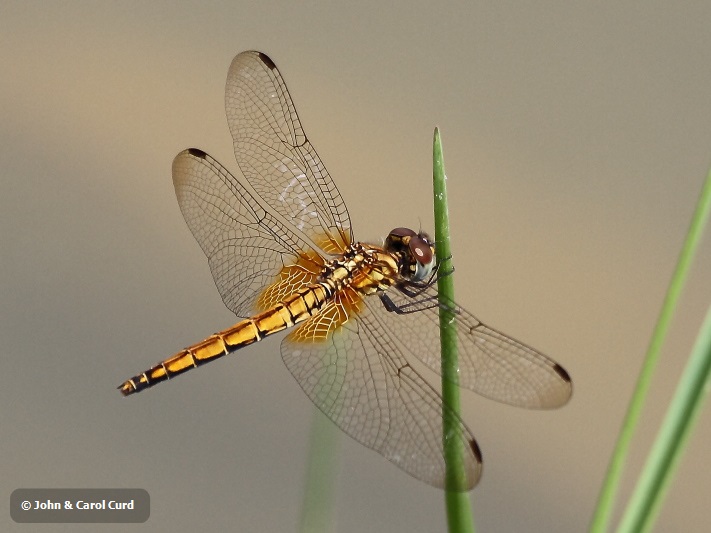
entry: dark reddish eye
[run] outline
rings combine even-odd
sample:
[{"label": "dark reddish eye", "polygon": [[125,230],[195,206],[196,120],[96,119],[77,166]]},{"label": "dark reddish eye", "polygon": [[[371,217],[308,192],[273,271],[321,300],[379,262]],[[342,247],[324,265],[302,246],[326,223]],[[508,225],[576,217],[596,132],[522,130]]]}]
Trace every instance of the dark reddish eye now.
[{"label": "dark reddish eye", "polygon": [[410,250],[414,258],[421,264],[428,264],[432,261],[433,257],[432,249],[431,248],[427,241],[418,236],[413,236],[410,240],[409,244]]},{"label": "dark reddish eye", "polygon": [[389,235],[402,238],[405,237],[415,237],[419,234],[408,228],[399,227],[401,228],[396,228],[391,231]]}]

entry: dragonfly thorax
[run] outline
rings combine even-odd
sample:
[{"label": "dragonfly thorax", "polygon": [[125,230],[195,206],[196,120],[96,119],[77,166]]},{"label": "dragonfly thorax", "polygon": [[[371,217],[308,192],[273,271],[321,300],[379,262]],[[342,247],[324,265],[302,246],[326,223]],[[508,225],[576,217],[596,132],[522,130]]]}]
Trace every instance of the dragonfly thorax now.
[{"label": "dragonfly thorax", "polygon": [[350,287],[365,295],[386,290],[401,280],[399,254],[393,254],[378,246],[360,243],[354,243],[347,248],[341,256],[328,262],[323,268],[319,277],[319,281],[328,285],[336,292],[346,287]]},{"label": "dragonfly thorax", "polygon": [[385,241],[385,250],[399,257],[399,272],[401,276],[410,281],[421,281],[427,278],[433,271],[435,264],[435,252],[434,245],[431,239],[426,233],[421,231],[418,233],[408,228],[396,228],[390,232]]}]

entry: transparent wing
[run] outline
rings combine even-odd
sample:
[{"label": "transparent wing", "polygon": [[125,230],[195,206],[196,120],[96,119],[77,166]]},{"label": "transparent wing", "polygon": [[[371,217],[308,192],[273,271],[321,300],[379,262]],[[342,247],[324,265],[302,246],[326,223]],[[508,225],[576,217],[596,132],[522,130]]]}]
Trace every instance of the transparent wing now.
[{"label": "transparent wing", "polygon": [[[451,301],[448,306],[455,311],[459,359],[459,385],[494,400],[519,407],[542,409],[560,407],[568,401],[572,393],[572,384],[569,375],[559,364],[536,350],[484,324],[468,311]],[[436,285],[432,285],[413,298],[395,289],[388,291],[387,296],[404,314],[387,311],[379,300],[372,298],[366,299],[366,303],[373,313],[398,340],[404,351],[419,359],[432,370],[441,374],[438,297]]]},{"label": "transparent wing", "polygon": [[288,265],[306,263],[309,268],[300,270],[307,274],[291,281],[294,290],[314,281],[322,260],[309,244],[272,214],[240,182],[212,157],[198,149],[188,149],[177,155],[173,163],[173,178],[177,199],[186,222],[207,257],[214,280],[225,305],[239,317],[249,317],[259,309],[257,302],[265,289],[275,281]]},{"label": "transparent wing", "polygon": [[470,490],[477,482],[481,473],[481,454],[472,434],[459,417],[448,409],[443,412],[442,398],[405,360],[398,346],[399,342],[371,311],[371,306],[364,306],[357,315],[343,321],[343,310],[336,310],[332,301],[314,321],[331,322],[331,326],[302,326],[307,331],[322,331],[335,328],[329,336],[312,335],[316,340],[310,343],[298,329],[284,339],[281,348],[283,360],[309,398],[343,431],[364,445],[378,452],[412,476],[434,486],[445,488],[445,465],[443,451],[442,417],[456,420],[455,430],[446,437],[459,446],[463,457],[463,477],[454,486],[451,481],[446,488],[459,491]]},{"label": "transparent wing", "polygon": [[250,51],[241,53],[234,58],[228,73],[225,101],[228,123],[233,138],[235,155],[240,168],[250,184],[271,208],[305,234],[328,254],[339,253],[352,242],[351,225],[347,209],[337,188],[316,152],[306,136],[283,78],[269,57],[259,52]]}]

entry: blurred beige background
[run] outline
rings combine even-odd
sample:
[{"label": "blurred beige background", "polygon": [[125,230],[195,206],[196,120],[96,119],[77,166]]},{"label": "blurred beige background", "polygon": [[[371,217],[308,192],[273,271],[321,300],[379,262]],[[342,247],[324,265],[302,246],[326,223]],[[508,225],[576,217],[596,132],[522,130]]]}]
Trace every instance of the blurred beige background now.
[{"label": "blurred beige background", "polygon": [[[451,200],[458,300],[487,322],[543,350],[566,367],[576,384],[572,403],[557,412],[528,412],[464,393],[465,417],[484,451],[483,481],[471,494],[479,532],[572,532],[586,529],[626,405],[711,156],[711,4],[703,2],[601,4],[596,2],[363,3],[239,1],[182,3],[4,2],[0,5],[0,184],[0,342],[3,366],[0,393],[0,492],[5,502],[17,487],[140,487],[151,493],[152,516],[145,525],[94,525],[91,531],[294,531],[299,519],[309,429],[315,410],[281,362],[276,338],[133,398],[123,400],[114,388],[124,379],[234,321],[216,292],[205,259],[181,218],[171,182],[170,164],[177,151],[200,146],[236,172],[223,106],[224,82],[232,56],[245,49],[261,49],[275,60],[286,79],[308,133],[347,201],[358,239],[378,241],[394,226],[431,227],[431,138],[434,125],[442,127]],[[332,531],[443,531],[445,518],[442,493],[412,479],[374,453],[343,436]],[[663,355],[621,493],[626,499],[648,450],[711,297],[711,237],[706,235]],[[661,515],[657,531],[707,532],[711,419],[703,413]],[[10,520],[6,502],[0,530],[30,531]],[[54,525],[42,530],[77,531],[75,525]]]}]

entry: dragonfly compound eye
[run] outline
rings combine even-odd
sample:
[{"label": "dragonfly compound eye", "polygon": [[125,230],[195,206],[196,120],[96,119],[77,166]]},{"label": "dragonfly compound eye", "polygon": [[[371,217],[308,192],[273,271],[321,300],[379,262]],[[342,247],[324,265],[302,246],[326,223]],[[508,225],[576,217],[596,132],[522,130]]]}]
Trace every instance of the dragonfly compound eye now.
[{"label": "dragonfly compound eye", "polygon": [[409,243],[409,247],[412,259],[416,262],[416,269],[413,278],[416,282],[424,279],[432,272],[434,265],[434,254],[432,246],[425,238],[418,236],[410,237]]},{"label": "dragonfly compound eye", "polygon": [[404,228],[396,228],[389,232],[388,236],[385,241],[385,249],[391,252],[398,253],[404,251],[408,246],[411,239],[416,238],[419,234],[408,228]]}]

